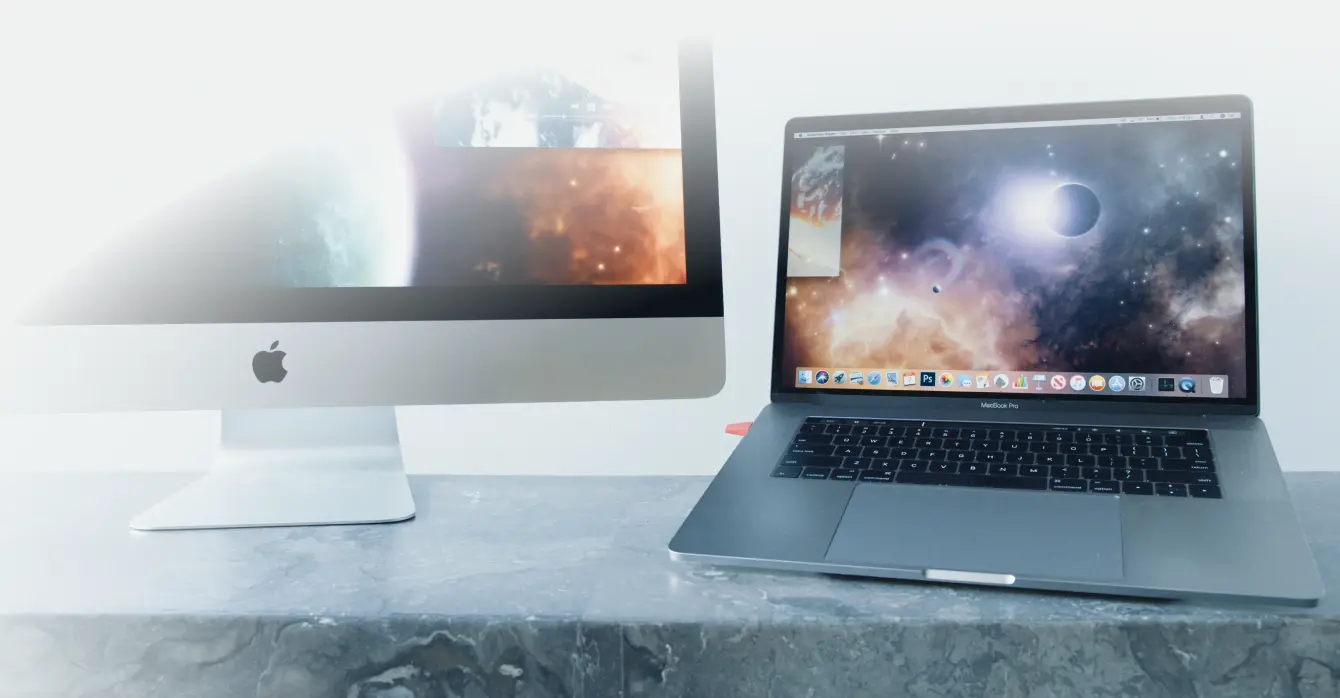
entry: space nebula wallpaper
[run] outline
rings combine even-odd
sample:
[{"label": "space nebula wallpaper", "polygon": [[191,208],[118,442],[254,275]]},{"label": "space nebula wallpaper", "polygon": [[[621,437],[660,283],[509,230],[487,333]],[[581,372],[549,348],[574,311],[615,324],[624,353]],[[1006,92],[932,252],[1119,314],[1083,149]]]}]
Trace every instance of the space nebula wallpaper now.
[{"label": "space nebula wallpaper", "polygon": [[161,202],[154,214],[117,233],[106,249],[86,250],[71,283],[85,289],[147,285],[167,289],[230,288],[352,288],[514,285],[683,284],[686,276],[678,46],[673,40],[621,47],[588,45],[499,56],[497,65],[442,65],[435,82],[370,107],[356,119],[333,112],[307,135],[250,160],[221,166],[178,200]]},{"label": "space nebula wallpaper", "polygon": [[420,235],[415,277],[420,285],[492,284],[677,284],[685,282],[684,209],[676,48],[670,44],[659,51],[607,55],[584,52],[546,56],[545,62],[490,76],[465,88],[438,94],[402,114],[399,127],[414,177],[415,225]]},{"label": "space nebula wallpaper", "polygon": [[[793,375],[798,366],[929,368],[1012,371],[1226,374],[1231,396],[1241,396],[1248,376],[1241,121],[1225,120],[992,129],[795,140],[788,150],[793,189],[800,181],[832,189],[832,171],[805,172],[806,168],[827,168],[823,150],[842,145],[840,272],[834,276],[787,275],[782,367]],[[797,200],[806,194],[792,191],[794,231]]]}]

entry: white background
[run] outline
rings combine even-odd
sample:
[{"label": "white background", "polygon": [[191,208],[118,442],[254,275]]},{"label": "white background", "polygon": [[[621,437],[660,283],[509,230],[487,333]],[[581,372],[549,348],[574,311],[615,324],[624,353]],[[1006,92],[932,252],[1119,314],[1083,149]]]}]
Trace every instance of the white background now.
[{"label": "white background", "polygon": [[[866,34],[756,38],[720,37],[717,47],[717,96],[729,377],[722,393],[709,399],[681,402],[402,408],[399,413],[408,470],[415,472],[541,473],[714,473],[736,441],[722,432],[726,422],[750,420],[767,400],[783,123],[791,116],[1241,92],[1256,101],[1263,414],[1285,469],[1340,469],[1340,462],[1326,446],[1340,421],[1335,352],[1340,345],[1340,238],[1335,222],[1340,193],[1340,89],[1340,46],[1325,34],[1327,20],[1283,3],[1254,3],[1252,17],[1225,17],[1223,4],[1210,9],[1106,3],[1070,3],[1042,14],[990,15],[989,6],[952,8],[939,18],[883,12],[846,15],[843,22]],[[0,419],[0,469],[198,470],[206,467],[218,430],[217,413],[22,416]],[[830,8],[793,15],[796,24],[820,27],[844,11]]]}]

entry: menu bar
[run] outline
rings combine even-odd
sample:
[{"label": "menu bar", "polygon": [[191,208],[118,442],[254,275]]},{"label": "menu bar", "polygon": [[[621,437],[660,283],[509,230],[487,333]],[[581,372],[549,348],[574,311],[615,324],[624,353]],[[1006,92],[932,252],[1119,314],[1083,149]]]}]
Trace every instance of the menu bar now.
[{"label": "menu bar", "polygon": [[796,387],[841,390],[905,390],[994,394],[1024,392],[1051,394],[1132,394],[1163,397],[1201,397],[1224,398],[1229,396],[1227,377],[1222,375],[1188,374],[1104,374],[982,371],[958,371],[911,369],[847,369],[812,367],[801,367],[796,371]]},{"label": "menu bar", "polygon": [[897,135],[901,134],[1034,128],[1114,124],[1112,125],[1235,119],[1241,118],[1241,112],[1217,112],[1213,113],[1083,119],[954,125],[823,131],[797,132],[793,137],[799,139]]}]

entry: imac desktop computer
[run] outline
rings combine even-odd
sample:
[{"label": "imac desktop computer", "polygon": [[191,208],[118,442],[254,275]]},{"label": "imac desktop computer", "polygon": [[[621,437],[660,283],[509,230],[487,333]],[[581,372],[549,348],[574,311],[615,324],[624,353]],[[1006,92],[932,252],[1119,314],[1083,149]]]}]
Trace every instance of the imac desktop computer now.
[{"label": "imac desktop computer", "polygon": [[607,42],[535,42],[497,52],[461,44],[424,51],[405,72],[341,75],[342,89],[245,89],[227,85],[158,85],[161,92],[227,90],[265,98],[249,104],[218,99],[177,119],[157,108],[151,91],[92,85],[75,129],[48,129],[46,142],[29,142],[19,200],[0,202],[0,222],[10,228],[9,270],[31,274],[19,299],[11,295],[0,352],[0,413],[223,409],[218,462],[205,476],[130,522],[140,530],[389,522],[412,518],[415,509],[402,464],[394,412],[395,405],[696,398],[717,394],[725,379],[724,340],[712,56],[707,40],[637,38]]}]

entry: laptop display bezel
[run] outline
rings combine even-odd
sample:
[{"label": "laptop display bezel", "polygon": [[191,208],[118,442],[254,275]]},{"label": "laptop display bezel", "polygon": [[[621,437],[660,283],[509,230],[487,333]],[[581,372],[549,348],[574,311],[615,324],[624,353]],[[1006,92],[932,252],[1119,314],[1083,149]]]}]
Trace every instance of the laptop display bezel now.
[{"label": "laptop display bezel", "polygon": [[[1022,410],[1053,408],[1063,403],[1069,409],[1120,407],[1121,411],[1186,414],[1259,414],[1260,399],[1253,112],[1249,98],[1239,95],[1179,98],[850,115],[792,118],[786,125],[780,205],[780,226],[775,288],[771,399],[784,402],[796,401],[867,405],[877,400],[885,403],[910,401],[961,402],[965,407],[1005,398]],[[1244,395],[1224,398],[1202,397],[1163,397],[1127,394],[983,393],[939,393],[933,390],[844,389],[839,392],[831,389],[798,387],[783,365],[790,191],[796,132],[960,125],[1187,114],[1231,111],[1242,113],[1243,148],[1242,152],[1245,292],[1246,296],[1247,385]],[[943,367],[947,370],[966,370],[978,367]]]}]

